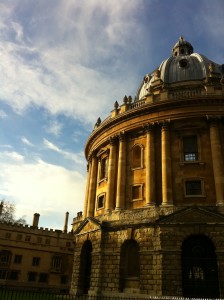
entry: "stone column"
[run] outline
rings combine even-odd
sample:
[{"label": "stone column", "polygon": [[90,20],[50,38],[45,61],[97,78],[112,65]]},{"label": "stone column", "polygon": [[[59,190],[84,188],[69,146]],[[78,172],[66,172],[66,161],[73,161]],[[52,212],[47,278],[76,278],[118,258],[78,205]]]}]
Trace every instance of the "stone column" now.
[{"label": "stone column", "polygon": [[210,120],[210,135],[211,149],[213,166],[214,178],[216,194],[216,204],[219,205],[223,205],[224,203],[224,190],[223,186],[224,182],[223,165],[223,161],[221,149],[221,145],[219,133],[218,123],[216,119],[215,118]]},{"label": "stone column", "polygon": [[116,210],[120,210],[125,208],[125,197],[126,177],[126,140],[125,135],[122,131],[119,136],[119,153],[118,162],[117,181],[117,186],[116,205]]},{"label": "stone column", "polygon": [[151,205],[155,205],[155,152],[154,147],[155,149],[154,142],[154,135],[153,124],[148,124],[146,127],[146,205],[149,206]]},{"label": "stone column", "polygon": [[85,196],[84,209],[84,213],[83,217],[86,218],[87,214],[88,203],[89,193],[90,183],[91,167],[91,159],[89,159],[89,161],[87,165],[87,175],[88,173],[87,178],[86,185]]},{"label": "stone column", "polygon": [[171,161],[170,140],[170,135],[169,124],[168,122],[164,122],[162,126],[161,136],[162,152],[162,205],[171,205],[173,204],[172,185],[172,171]]},{"label": "stone column", "polygon": [[116,144],[116,140],[113,136],[113,138],[110,138],[110,149],[108,165],[108,181],[107,186],[106,203],[106,207],[105,207],[107,212],[112,211],[110,210],[114,209],[115,203],[115,187],[116,169],[116,154],[117,148]]},{"label": "stone column", "polygon": [[87,209],[87,217],[95,216],[94,215],[95,201],[97,182],[97,169],[98,167],[97,158],[94,153],[92,156],[92,162],[90,179],[89,188],[88,204]]}]

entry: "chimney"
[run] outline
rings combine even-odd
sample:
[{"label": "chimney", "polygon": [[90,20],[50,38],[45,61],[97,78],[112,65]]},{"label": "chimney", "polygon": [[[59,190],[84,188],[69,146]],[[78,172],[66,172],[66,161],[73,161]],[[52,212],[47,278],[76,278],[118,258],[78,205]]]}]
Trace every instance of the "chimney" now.
[{"label": "chimney", "polygon": [[67,233],[68,228],[68,224],[69,212],[66,212],[65,217],[64,229],[64,233]]},{"label": "chimney", "polygon": [[33,219],[33,225],[32,226],[36,228],[38,228],[39,219],[40,215],[39,213],[35,213]]},{"label": "chimney", "polygon": [[1,216],[3,211],[3,207],[4,201],[1,201],[0,206],[0,216]]}]

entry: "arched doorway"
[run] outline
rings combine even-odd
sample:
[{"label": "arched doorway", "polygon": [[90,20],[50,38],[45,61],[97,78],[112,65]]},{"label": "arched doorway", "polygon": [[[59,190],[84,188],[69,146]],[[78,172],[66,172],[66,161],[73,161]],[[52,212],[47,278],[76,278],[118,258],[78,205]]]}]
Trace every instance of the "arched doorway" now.
[{"label": "arched doorway", "polygon": [[139,252],[139,248],[138,244],[135,240],[131,239],[124,242],[121,248],[120,263],[120,292],[130,291],[128,292],[140,290],[139,289],[139,285],[140,267]]},{"label": "arched doorway", "polygon": [[217,262],[215,248],[211,240],[207,237],[203,235],[193,235],[185,240],[182,245],[182,271],[183,293],[183,297],[190,297],[194,298],[198,297],[203,298],[220,298],[218,279]]},{"label": "arched doorway", "polygon": [[79,281],[79,291],[84,294],[88,294],[88,291],[90,287],[91,274],[92,256],[92,245],[90,241],[88,240],[86,241],[85,241],[82,247],[80,258],[80,262]]}]

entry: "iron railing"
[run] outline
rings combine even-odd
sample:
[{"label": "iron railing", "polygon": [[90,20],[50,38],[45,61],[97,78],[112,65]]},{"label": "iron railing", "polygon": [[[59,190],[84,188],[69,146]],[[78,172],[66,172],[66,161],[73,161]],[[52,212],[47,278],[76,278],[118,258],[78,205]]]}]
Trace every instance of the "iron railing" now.
[{"label": "iron railing", "polygon": [[[46,291],[34,290],[21,290],[3,287],[0,287],[0,300],[192,300],[195,298],[187,298],[175,296],[153,296],[147,295],[149,296],[143,295],[145,296],[130,295],[126,296],[125,294],[121,295],[113,295],[109,296],[101,295],[94,296],[88,295],[74,295],[58,293]],[[209,300],[209,298],[200,298],[200,300]],[[222,300],[221,299],[216,300]]]}]

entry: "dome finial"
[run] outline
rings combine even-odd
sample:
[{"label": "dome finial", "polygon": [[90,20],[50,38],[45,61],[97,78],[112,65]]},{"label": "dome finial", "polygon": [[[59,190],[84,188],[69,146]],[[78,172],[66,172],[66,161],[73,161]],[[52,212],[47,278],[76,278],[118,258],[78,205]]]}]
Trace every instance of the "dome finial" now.
[{"label": "dome finial", "polygon": [[181,55],[189,55],[193,53],[193,48],[191,44],[185,40],[183,36],[181,35],[179,39],[175,45],[174,46],[172,50],[172,55],[173,57]]}]

